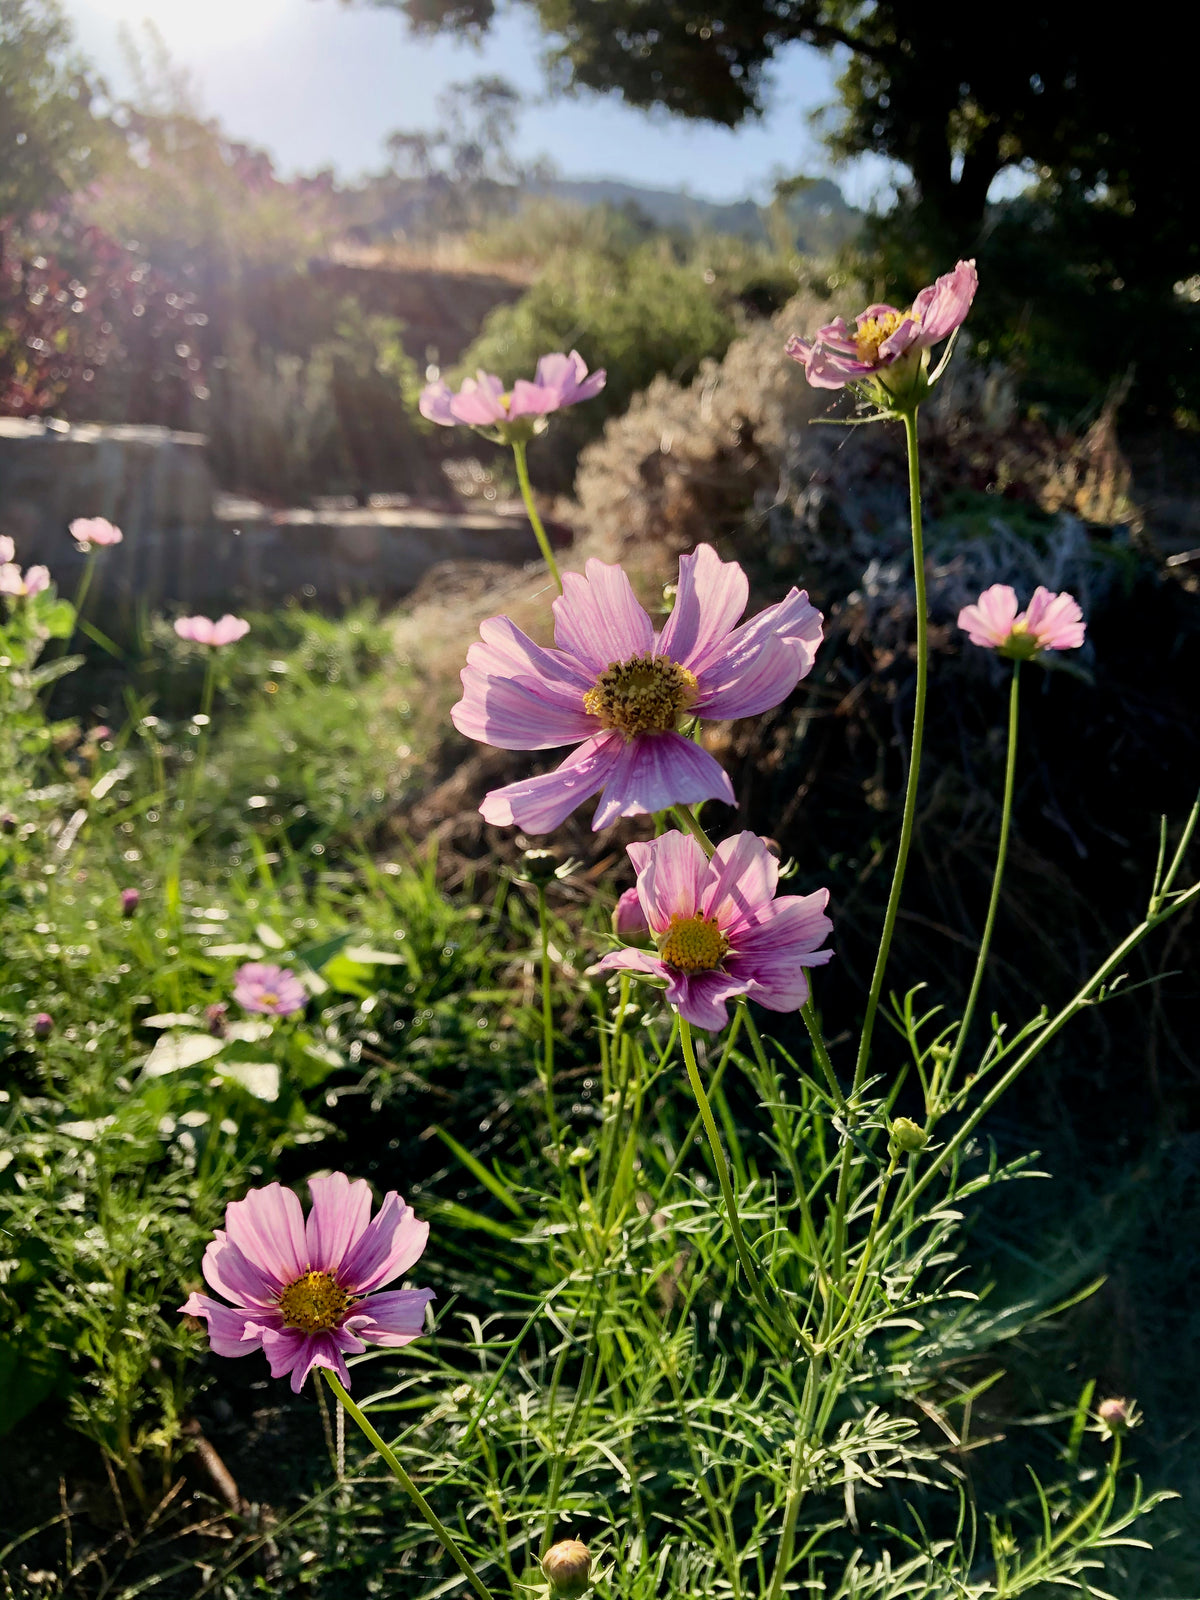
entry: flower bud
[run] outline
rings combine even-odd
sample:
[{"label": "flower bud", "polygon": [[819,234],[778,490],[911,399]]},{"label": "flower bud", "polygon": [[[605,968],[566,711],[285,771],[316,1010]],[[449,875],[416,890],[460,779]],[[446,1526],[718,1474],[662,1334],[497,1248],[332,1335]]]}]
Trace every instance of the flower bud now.
[{"label": "flower bud", "polygon": [[568,1165],[573,1168],[580,1168],[586,1166],[592,1158],[592,1153],[586,1145],[577,1145],[568,1155]]},{"label": "flower bud", "polygon": [[228,1007],[225,1003],[220,1002],[209,1005],[205,1011],[205,1018],[207,1030],[212,1037],[219,1038],[226,1038],[226,1020]]},{"label": "flower bud", "polygon": [[612,916],[612,927],[615,935],[627,941],[634,941],[646,938],[651,932],[636,888],[630,888],[623,892],[618,901]]},{"label": "flower bud", "polygon": [[140,901],[140,891],[135,887],[122,889],[120,896],[123,916],[129,918],[136,914]]},{"label": "flower bud", "polygon": [[1122,1433],[1133,1424],[1133,1405],[1124,1397],[1110,1397],[1100,1403],[1097,1413],[1100,1420],[1111,1433]]},{"label": "flower bud", "polygon": [[892,1122],[890,1130],[892,1144],[897,1151],[909,1154],[922,1150],[928,1142],[928,1136],[918,1124],[906,1117],[899,1117]]},{"label": "flower bud", "polygon": [[465,1409],[471,1402],[474,1392],[471,1385],[463,1382],[452,1389],[449,1397],[452,1404],[459,1410]]},{"label": "flower bud", "polygon": [[18,821],[15,815],[8,811],[4,811],[0,816],[0,831],[7,835],[11,835],[15,833],[18,825]]},{"label": "flower bud", "polygon": [[590,1557],[587,1547],[579,1540],[572,1539],[556,1543],[548,1550],[541,1563],[543,1573],[549,1584],[551,1593],[567,1600],[577,1600],[590,1588]]},{"label": "flower bud", "polygon": [[47,1039],[53,1030],[54,1024],[52,1016],[45,1012],[39,1012],[35,1017],[33,1023],[33,1031],[36,1038],[40,1040]]},{"label": "flower bud", "polygon": [[523,852],[521,876],[528,881],[542,887],[555,879],[559,864],[558,858],[554,852],[546,849],[530,849]]}]

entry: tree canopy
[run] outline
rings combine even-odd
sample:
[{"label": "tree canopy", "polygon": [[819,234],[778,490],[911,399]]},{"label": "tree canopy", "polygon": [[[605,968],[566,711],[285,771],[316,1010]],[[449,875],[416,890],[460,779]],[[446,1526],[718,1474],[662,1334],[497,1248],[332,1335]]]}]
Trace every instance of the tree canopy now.
[{"label": "tree canopy", "polygon": [[90,109],[93,90],[83,67],[71,54],[69,28],[58,0],[0,0],[0,223],[45,207],[88,177],[98,127]]}]

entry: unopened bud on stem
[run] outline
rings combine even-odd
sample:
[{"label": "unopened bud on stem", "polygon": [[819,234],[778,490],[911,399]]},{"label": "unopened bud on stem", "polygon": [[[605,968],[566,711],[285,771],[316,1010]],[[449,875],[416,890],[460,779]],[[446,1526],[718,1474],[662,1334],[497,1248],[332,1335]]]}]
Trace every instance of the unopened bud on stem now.
[{"label": "unopened bud on stem", "polygon": [[897,1151],[910,1154],[923,1150],[928,1141],[928,1136],[918,1124],[906,1117],[899,1117],[892,1122],[890,1131],[892,1144]]},{"label": "unopened bud on stem", "polygon": [[571,1539],[554,1544],[542,1559],[542,1571],[549,1584],[551,1593],[566,1600],[576,1600],[585,1594],[590,1586],[590,1557],[587,1547],[579,1540]]}]

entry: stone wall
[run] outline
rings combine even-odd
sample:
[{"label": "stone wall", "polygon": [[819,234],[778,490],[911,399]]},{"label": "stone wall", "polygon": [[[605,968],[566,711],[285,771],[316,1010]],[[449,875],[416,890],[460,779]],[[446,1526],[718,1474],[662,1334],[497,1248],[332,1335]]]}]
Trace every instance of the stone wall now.
[{"label": "stone wall", "polygon": [[105,516],[122,528],[125,541],[99,557],[96,588],[118,617],[139,608],[208,610],[275,605],[290,596],[332,609],[365,597],[394,602],[412,590],[429,567],[446,560],[499,560],[516,564],[537,558],[537,547],[522,510],[465,511],[396,503],[382,509],[280,510],[218,494],[207,465],[204,437],[155,427],[74,425],[0,418],[0,532],[15,539],[20,564],[46,563],[62,592],[71,593],[83,562],[67,530],[74,517]]}]

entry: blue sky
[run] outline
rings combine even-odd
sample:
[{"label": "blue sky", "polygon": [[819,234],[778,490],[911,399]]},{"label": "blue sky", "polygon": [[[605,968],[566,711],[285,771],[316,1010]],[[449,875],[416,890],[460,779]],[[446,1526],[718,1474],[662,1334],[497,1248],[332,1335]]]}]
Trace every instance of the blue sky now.
[{"label": "blue sky", "polygon": [[487,72],[506,76],[532,101],[522,119],[518,148],[524,158],[548,155],[564,176],[619,178],[656,187],[681,188],[714,199],[765,198],[773,171],[836,176],[853,203],[864,205],[887,194],[888,167],[874,158],[834,171],[809,125],[809,114],[833,99],[836,64],[808,47],[793,46],[777,61],[767,117],[734,132],[631,110],[614,98],[590,96],[545,100],[539,58],[543,42],[522,8],[506,11],[481,50],[446,38],[415,40],[397,11],[342,6],[338,0],[64,0],[82,48],[105,73],[115,93],[128,92],[131,80],[119,38],[123,27],[137,35],[142,17],[155,22],[176,64],[187,68],[201,110],[218,118],[230,134],[269,149],[285,173],[332,166],[348,178],[381,164],[383,140],[394,129],[434,126],[437,92],[452,82]]}]

